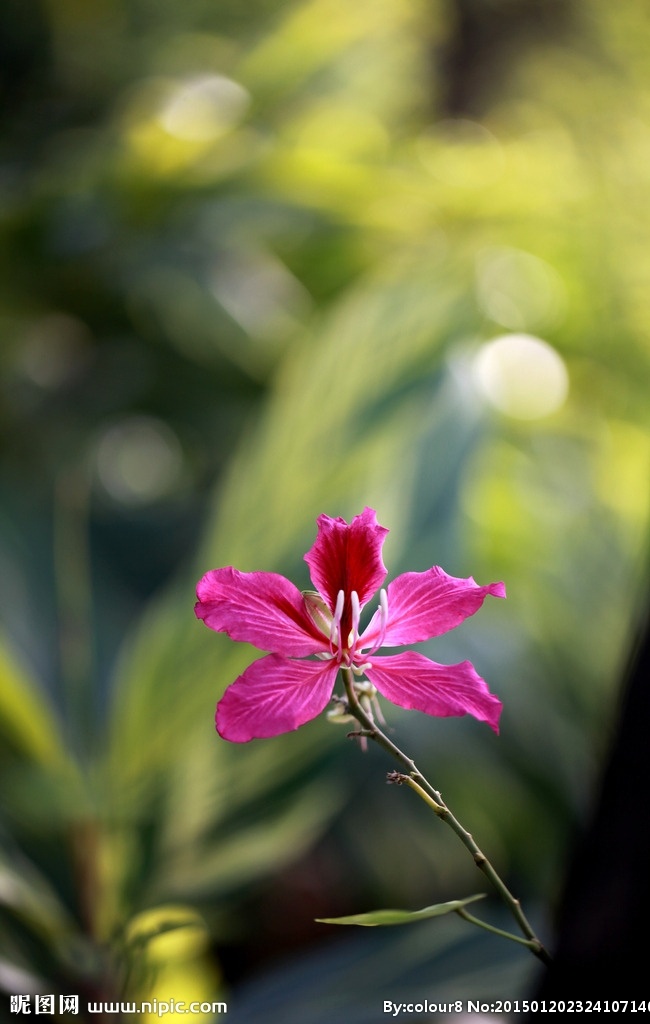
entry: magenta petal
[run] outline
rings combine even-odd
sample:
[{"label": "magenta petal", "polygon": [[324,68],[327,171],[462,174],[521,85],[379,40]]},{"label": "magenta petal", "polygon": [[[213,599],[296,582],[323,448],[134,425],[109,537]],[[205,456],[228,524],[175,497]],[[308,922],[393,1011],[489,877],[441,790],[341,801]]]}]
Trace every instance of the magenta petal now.
[{"label": "magenta petal", "polygon": [[393,703],[408,709],[415,709],[434,716],[443,717],[470,714],[479,720],[487,722],[498,734],[498,723],[502,707],[501,701],[490,692],[486,684],[469,661],[450,666],[440,665],[415,652],[407,652],[393,656],[373,658],[371,667],[366,670],[367,677],[385,697]]},{"label": "magenta petal", "polygon": [[[486,596],[505,597],[505,587],[502,581],[479,587],[471,576],[465,579],[452,577],[436,566],[422,573],[411,572],[401,575],[391,582],[387,589],[388,607],[388,620],[381,646],[400,646],[424,641],[449,631],[479,610]],[[376,643],[380,633],[380,619],[378,611],[373,617],[362,639],[363,646],[367,648]]]},{"label": "magenta petal", "polygon": [[265,650],[289,656],[299,657],[329,650],[329,645],[306,611],[302,594],[293,584],[281,575],[263,572],[243,573],[231,567],[209,571],[198,583],[195,610],[197,617],[213,630],[227,633],[233,640],[246,642]]},{"label": "magenta petal", "polygon": [[341,590],[348,596],[356,590],[361,607],[380,586],[387,574],[382,559],[382,546],[388,530],[377,523],[375,511],[366,507],[362,513],[354,517],[349,525],[340,517],[332,518],[324,514],[318,517],[318,536],[313,546],[304,557],[310,568],[311,578],[316,588],[334,610],[338,594]]},{"label": "magenta petal", "polygon": [[228,689],[217,706],[215,722],[217,730],[222,737],[233,742],[246,742],[253,739],[272,737],[295,729],[318,715],[326,706],[331,696],[339,665],[333,661],[294,661],[272,653],[253,663]]}]

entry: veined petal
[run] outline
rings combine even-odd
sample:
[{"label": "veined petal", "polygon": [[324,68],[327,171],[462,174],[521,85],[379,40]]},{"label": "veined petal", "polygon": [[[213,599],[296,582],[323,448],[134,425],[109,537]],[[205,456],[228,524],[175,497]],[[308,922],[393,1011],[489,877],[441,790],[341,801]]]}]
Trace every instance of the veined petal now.
[{"label": "veined petal", "polygon": [[262,649],[287,656],[300,657],[329,650],[329,645],[307,612],[302,593],[288,580],[279,574],[263,572],[243,573],[231,567],[209,571],[198,583],[195,613],[210,629],[227,633],[233,640],[250,643]]},{"label": "veined petal", "polygon": [[365,674],[381,694],[393,703],[408,709],[415,709],[434,716],[443,717],[470,714],[479,720],[487,722],[498,734],[498,722],[502,707],[501,701],[490,692],[486,684],[469,661],[450,666],[440,665],[415,652],[406,652],[395,656],[373,657],[371,667],[366,669]]},{"label": "veined petal", "polygon": [[[479,610],[486,596],[505,597],[505,585],[501,582],[480,586],[471,578],[456,578],[448,575],[440,567],[436,566],[422,573],[412,572],[402,574],[390,583],[387,589],[388,619],[382,646],[400,646],[424,641],[449,631]],[[376,612],[361,639],[361,647],[370,648],[380,633],[380,613]]]},{"label": "veined petal", "polygon": [[217,730],[222,737],[233,742],[245,742],[257,738],[267,738],[294,730],[323,711],[330,699],[339,665],[333,661],[291,660],[276,654],[270,654],[253,663],[227,690],[217,706],[215,721]]},{"label": "veined petal", "polygon": [[334,610],[339,591],[343,591],[347,598],[356,590],[361,608],[382,583],[386,574],[381,552],[385,536],[389,531],[377,523],[375,511],[367,507],[360,515],[355,516],[349,525],[340,517],[332,518],[324,514],[317,518],[318,536],[313,546],[304,557],[310,568],[311,578],[316,588],[329,603],[330,609]]}]

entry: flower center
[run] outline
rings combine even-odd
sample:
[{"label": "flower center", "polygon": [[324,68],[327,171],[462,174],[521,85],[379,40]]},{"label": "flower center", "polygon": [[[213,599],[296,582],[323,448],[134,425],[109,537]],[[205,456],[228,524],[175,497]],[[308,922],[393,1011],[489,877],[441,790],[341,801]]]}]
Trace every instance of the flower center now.
[{"label": "flower center", "polygon": [[[329,641],[329,654],[325,652],[317,654],[319,658],[336,660],[338,664],[350,669],[359,676],[372,665],[368,660],[381,646],[384,640],[388,619],[388,603],[386,590],[382,588],[379,595],[379,620],[377,632],[373,629],[371,637],[361,645],[360,627],[361,607],[357,591],[351,591],[347,603],[344,589],[339,590],[333,612],[321,596],[316,591],[302,591],[306,608],[313,622]],[[347,633],[344,639],[345,629]]]},{"label": "flower center", "polygon": [[360,637],[359,629],[361,608],[357,591],[350,592],[350,628],[344,645],[342,623],[346,604],[344,590],[339,590],[329,632],[330,652],[331,656],[337,659],[338,663],[350,668],[358,674],[362,674],[370,665],[366,658],[371,655],[381,646],[385,635],[388,617],[388,605],[386,592],[383,588],[380,592],[379,612],[380,616],[379,629],[376,640],[366,655],[359,645]]}]

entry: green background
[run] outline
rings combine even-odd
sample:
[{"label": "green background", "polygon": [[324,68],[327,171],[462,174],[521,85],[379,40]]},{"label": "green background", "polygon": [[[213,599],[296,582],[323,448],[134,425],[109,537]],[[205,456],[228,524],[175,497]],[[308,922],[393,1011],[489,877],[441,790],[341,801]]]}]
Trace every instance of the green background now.
[{"label": "green background", "polygon": [[[552,946],[553,917],[574,835],[587,815],[616,719],[622,673],[645,599],[649,461],[650,291],[650,26],[644,4],[386,0],[382,3],[105,0],[49,0],[27,6],[12,0],[2,11],[0,170],[0,611],[0,984],[9,992],[79,992],[83,998],[226,998],[237,1021],[375,1021],[384,999],[514,998],[534,984],[536,964],[526,952],[486,938],[455,918],[387,930],[338,931],[313,920],[388,906],[412,909],[483,890],[471,860],[413,794],[383,782],[391,765],[379,749],[364,754],[324,717],[287,736],[235,747],[213,731],[214,702],[257,652],[207,631],[193,616],[195,580],[215,566],[282,572],[303,588],[310,585],[302,555],[312,544],[319,513],[351,517],[369,504],[390,532],[384,550],[390,576],[439,564],[453,575],[506,581],[508,601],[488,601],[475,620],[419,649],[442,663],[470,659],[505,704],[500,738],[472,719],[435,720],[383,706],[398,743],[415,758],[523,900],[537,928]],[[568,397],[538,414],[530,397],[545,392],[540,366],[524,363],[496,398],[481,375],[479,355],[495,337],[539,337],[569,380]]]}]

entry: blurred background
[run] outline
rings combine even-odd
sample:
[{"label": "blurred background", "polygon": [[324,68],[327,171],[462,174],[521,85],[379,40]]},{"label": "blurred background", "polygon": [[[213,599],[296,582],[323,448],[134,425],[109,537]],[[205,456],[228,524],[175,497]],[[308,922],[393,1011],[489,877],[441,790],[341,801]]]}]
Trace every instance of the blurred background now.
[{"label": "blurred background", "polygon": [[[0,14],[0,610],[0,988],[9,993],[77,993],[86,998],[225,999],[236,1022],[376,1022],[385,999],[516,998],[536,984],[537,964],[528,953],[449,918],[399,929],[347,931],[313,920],[392,905],[411,909],[485,890],[469,856],[410,791],[384,785],[389,764],[380,750],[361,751],[323,718],[279,739],[229,746],[213,732],[214,702],[257,652],[207,631],[193,616],[195,580],[215,566],[280,571],[304,589],[317,514],[353,516],[369,504],[391,531],[384,549],[390,576],[439,564],[453,575],[506,581],[508,602],[488,601],[475,620],[419,649],[441,662],[471,659],[505,704],[500,738],[472,719],[435,720],[384,706],[395,740],[419,763],[521,898],[549,944],[573,838],[588,815],[618,713],[622,674],[644,608],[648,519],[650,332],[650,24],[644,2],[532,0],[249,1],[165,0],[7,0]],[[502,912],[490,900],[480,911],[497,924]]]}]

